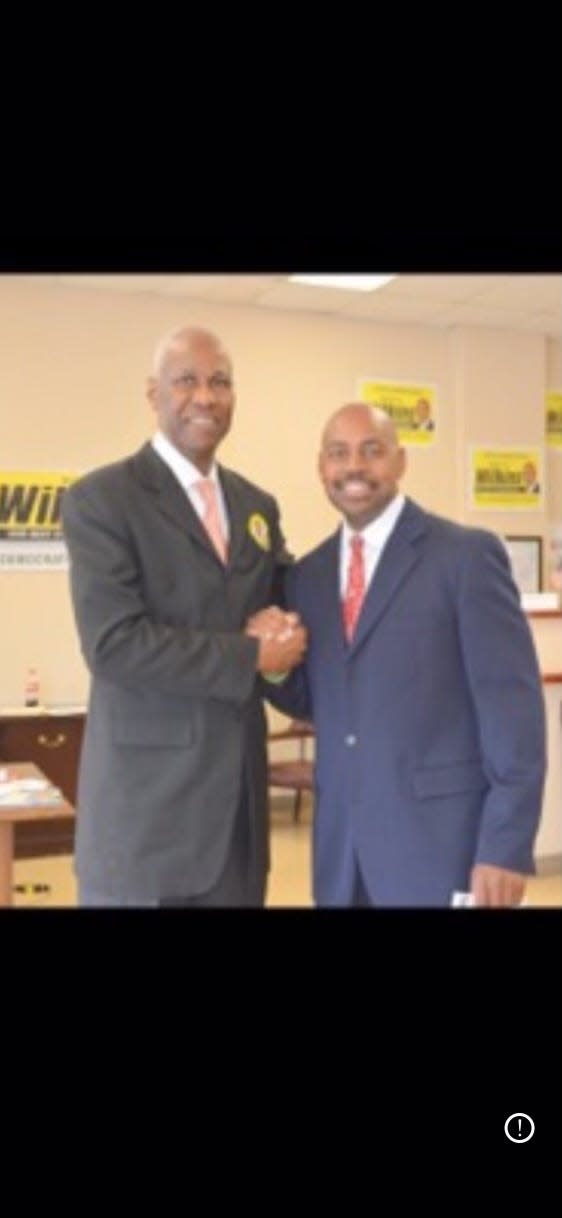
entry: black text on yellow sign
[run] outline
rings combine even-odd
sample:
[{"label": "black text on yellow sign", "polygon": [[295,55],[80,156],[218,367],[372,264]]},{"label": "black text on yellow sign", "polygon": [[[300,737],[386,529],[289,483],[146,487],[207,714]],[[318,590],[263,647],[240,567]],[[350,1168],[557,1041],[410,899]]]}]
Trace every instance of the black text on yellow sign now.
[{"label": "black text on yellow sign", "polygon": [[0,474],[0,536],[7,538],[27,536],[51,538],[61,535],[61,504],[64,493],[75,479],[74,475],[63,473],[12,472]]}]

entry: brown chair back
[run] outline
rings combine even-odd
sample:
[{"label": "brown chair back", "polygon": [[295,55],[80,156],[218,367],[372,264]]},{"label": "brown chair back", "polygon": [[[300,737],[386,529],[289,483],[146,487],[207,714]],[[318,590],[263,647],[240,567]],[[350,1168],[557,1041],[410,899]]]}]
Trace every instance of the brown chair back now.
[{"label": "brown chair back", "polygon": [[[314,736],[313,725],[307,721],[293,719],[285,729],[268,733],[268,787],[290,790],[294,791],[293,806],[293,821],[298,822],[301,810],[303,791],[313,791],[314,764],[309,755],[309,742]],[[276,760],[273,755],[275,751],[275,745],[283,742],[295,742],[294,756],[290,759]]]}]

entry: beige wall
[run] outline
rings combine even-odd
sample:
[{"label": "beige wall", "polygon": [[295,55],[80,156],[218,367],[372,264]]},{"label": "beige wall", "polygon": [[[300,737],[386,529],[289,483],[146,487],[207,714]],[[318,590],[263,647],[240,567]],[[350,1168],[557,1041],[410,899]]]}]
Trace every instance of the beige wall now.
[{"label": "beige wall", "polygon": [[[548,492],[549,526],[546,538],[545,557],[546,574],[547,578],[550,564],[549,553],[549,544],[552,538],[552,531],[555,527],[562,543],[562,479],[562,449],[549,447],[547,451],[547,464],[546,469]],[[552,341],[547,344],[547,370],[546,377],[548,389],[562,392],[562,343]]]},{"label": "beige wall", "polygon": [[[171,297],[121,295],[43,282],[39,276],[0,276],[0,379],[2,386],[2,468],[82,471],[121,457],[140,445],[153,429],[153,417],[143,392],[154,343],[171,328],[191,322],[217,329],[234,355],[238,397],[234,428],[221,450],[221,459],[274,492],[281,502],[286,533],[294,553],[300,555],[336,527],[337,517],[322,493],[315,470],[319,433],[328,414],[353,397],[360,377],[434,382],[438,390],[439,439],[429,450],[410,450],[404,489],[431,510],[501,531],[547,534],[547,513],[473,513],[466,504],[467,444],[542,444],[545,389],[562,387],[560,346],[534,333],[466,328],[444,331],[418,326],[384,326],[317,315],[192,302]],[[26,668],[33,663],[39,669],[45,702],[81,702],[87,693],[87,676],[78,649],[69,601],[66,573],[0,574],[0,633],[2,652],[0,705],[20,704]],[[550,451],[547,462],[548,500],[553,519],[562,519],[562,454]]]}]

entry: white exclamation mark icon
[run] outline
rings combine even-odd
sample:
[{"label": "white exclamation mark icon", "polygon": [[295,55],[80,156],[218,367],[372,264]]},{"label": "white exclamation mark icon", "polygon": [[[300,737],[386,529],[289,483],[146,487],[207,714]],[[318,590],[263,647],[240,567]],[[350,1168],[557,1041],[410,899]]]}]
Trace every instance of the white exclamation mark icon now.
[{"label": "white exclamation mark icon", "polygon": [[533,1120],[527,1113],[512,1113],[506,1120],[504,1126],[504,1133],[510,1142],[523,1144],[529,1142],[535,1132],[535,1125]]}]

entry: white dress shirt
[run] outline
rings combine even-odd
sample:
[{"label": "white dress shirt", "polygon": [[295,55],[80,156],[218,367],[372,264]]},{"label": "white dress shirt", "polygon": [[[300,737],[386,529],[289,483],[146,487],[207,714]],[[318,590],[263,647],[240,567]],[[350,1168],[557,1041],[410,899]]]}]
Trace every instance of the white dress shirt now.
[{"label": "white dress shirt", "polygon": [[364,541],[364,549],[365,587],[368,588],[386,544],[397,522],[405,503],[405,496],[398,493],[381,514],[362,530],[353,530],[346,521],[343,522],[340,547],[340,591],[343,598],[347,585],[348,571],[350,559],[350,542],[352,537],[361,536]]},{"label": "white dress shirt", "polygon": [[225,539],[229,540],[229,523],[223,494],[218,475],[217,466],[214,461],[208,474],[204,475],[186,458],[179,451],[161,431],[157,431],[151,441],[154,449],[168,466],[188,496],[193,507],[201,520],[204,513],[204,504],[203,499],[195,484],[205,477],[214,483],[216,490],[219,511]]}]

